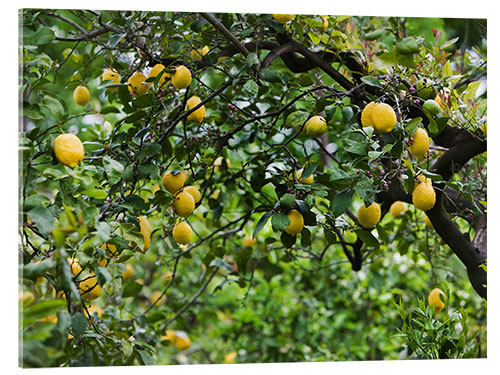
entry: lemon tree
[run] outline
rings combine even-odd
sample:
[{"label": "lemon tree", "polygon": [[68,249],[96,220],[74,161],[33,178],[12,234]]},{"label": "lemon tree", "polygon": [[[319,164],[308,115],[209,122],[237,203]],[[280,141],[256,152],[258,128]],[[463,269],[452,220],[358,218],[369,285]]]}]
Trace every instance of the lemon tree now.
[{"label": "lemon tree", "polygon": [[285,14],[255,14],[25,9],[21,11],[19,181],[20,366],[25,367],[60,367],[360,360],[486,357],[487,237],[487,67],[486,22],[477,20]]}]

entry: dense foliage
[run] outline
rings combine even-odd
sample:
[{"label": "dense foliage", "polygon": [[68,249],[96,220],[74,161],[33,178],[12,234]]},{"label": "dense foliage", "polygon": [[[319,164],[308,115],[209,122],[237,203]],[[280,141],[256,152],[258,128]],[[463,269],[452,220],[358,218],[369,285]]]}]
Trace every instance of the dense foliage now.
[{"label": "dense foliage", "polygon": [[[195,363],[228,363],[486,357],[486,29],[483,20],[460,20],[297,15],[281,24],[270,14],[227,14],[60,10],[23,10],[20,14],[21,41],[20,91],[23,128],[19,136],[21,168],[19,242],[20,270],[20,363],[25,367]],[[390,105],[398,119],[395,128],[386,133],[362,126],[361,112],[371,101]],[[427,176],[435,191],[436,203],[426,212],[413,206],[412,193],[419,183],[418,175]],[[178,190],[183,186],[196,186],[201,194],[193,212],[180,215]],[[375,202],[381,206],[381,220],[365,228],[357,222],[358,207]],[[68,153],[68,142],[54,147],[57,135],[73,133],[83,142],[84,155]],[[430,147],[420,159],[411,148],[419,127],[431,137]],[[188,222],[193,232],[182,245],[171,234],[178,222]],[[426,302],[430,291],[437,287],[443,291],[445,308],[440,312]],[[306,124],[315,115],[326,119],[327,132],[315,134]],[[167,171],[178,177],[181,170],[188,179],[176,189],[161,179]],[[190,72],[192,81],[184,89],[174,76],[180,64]],[[290,230],[292,209],[298,211],[305,224],[296,236]],[[405,202],[407,208],[395,216],[389,209],[395,201]],[[430,98],[439,104],[430,110],[422,106]],[[75,167],[63,164],[63,155],[75,159]],[[145,74],[139,81],[129,81],[135,72]],[[202,101],[189,102],[194,95]]]}]

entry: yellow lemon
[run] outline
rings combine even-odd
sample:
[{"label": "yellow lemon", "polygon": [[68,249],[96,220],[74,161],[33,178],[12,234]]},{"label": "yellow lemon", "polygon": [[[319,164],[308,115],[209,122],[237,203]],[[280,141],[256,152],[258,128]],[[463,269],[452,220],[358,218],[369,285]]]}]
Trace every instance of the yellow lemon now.
[{"label": "yellow lemon", "polygon": [[193,197],[188,193],[183,191],[179,193],[174,197],[174,207],[175,213],[179,216],[187,218],[191,215],[194,210],[195,206],[195,202]]},{"label": "yellow lemon", "polygon": [[164,72],[165,66],[162,64],[156,64],[151,70],[148,75],[148,79],[150,78],[154,78],[161,74],[161,75],[158,81],[158,85],[162,88],[166,87],[167,86],[169,81],[165,80],[170,77],[169,73]]},{"label": "yellow lemon", "polygon": [[287,217],[289,218],[290,222],[290,223],[286,229],[285,227],[285,232],[293,236],[295,236],[302,231],[302,230],[304,226],[304,220],[302,214],[298,211],[294,209],[293,209],[288,212]]},{"label": "yellow lemon", "polygon": [[189,224],[185,222],[179,222],[181,223],[176,224],[174,228],[173,227],[172,236],[176,243],[185,245],[186,244],[192,241],[192,230]]},{"label": "yellow lemon", "polygon": [[416,132],[412,135],[413,141],[409,148],[410,153],[411,153],[421,159],[428,151],[429,147],[429,137],[427,133],[424,129],[419,127]]},{"label": "yellow lemon", "polygon": [[[109,69],[105,69],[101,77],[101,80],[104,81],[111,81],[111,83],[115,84],[119,84],[120,82],[120,76],[118,72],[116,70],[108,68]],[[117,87],[113,88],[107,88],[110,90],[115,90],[116,88]]]},{"label": "yellow lemon", "polygon": [[375,102],[369,102],[364,108],[361,114],[361,122],[363,127],[367,127],[371,126],[374,127],[373,117],[372,115],[374,107],[377,105]]},{"label": "yellow lemon", "polygon": [[44,323],[48,323],[48,322],[56,324],[58,321],[58,319],[57,314],[52,314],[52,315],[40,318],[40,322]]},{"label": "yellow lemon", "polygon": [[312,174],[308,177],[304,179],[301,178],[303,172],[303,168],[296,172],[296,176],[299,181],[300,182],[304,184],[312,184],[314,181],[314,175]]},{"label": "yellow lemon", "polygon": [[327,126],[326,120],[323,117],[319,116],[314,116],[308,120],[305,125],[306,133],[310,136],[314,138],[316,138],[320,137],[326,132]]},{"label": "yellow lemon", "polygon": [[129,280],[133,277],[134,273],[134,270],[132,265],[127,263],[126,265],[125,263],[126,270],[122,272],[122,277],[125,281]]},{"label": "yellow lemon", "polygon": [[245,238],[243,241],[243,246],[246,247],[252,247],[256,242],[257,241],[256,238]]},{"label": "yellow lemon", "polygon": [[426,226],[430,229],[434,229],[432,222],[430,220],[426,214],[425,216],[425,222]]},{"label": "yellow lemon", "polygon": [[195,201],[195,203],[198,203],[201,199],[201,194],[197,186],[187,186],[182,190],[185,192],[191,195]]},{"label": "yellow lemon", "polygon": [[381,217],[381,208],[377,202],[373,202],[370,206],[366,207],[364,204],[358,209],[357,216],[360,225],[366,229],[372,228],[380,221]]},{"label": "yellow lemon", "polygon": [[147,92],[150,86],[146,83],[145,82],[147,78],[143,73],[138,72],[134,72],[130,78],[128,80],[128,86],[129,92],[135,95],[141,95]]},{"label": "yellow lemon", "polygon": [[73,93],[73,96],[75,103],[81,106],[84,106],[89,102],[90,98],[90,93],[87,87],[83,86],[79,85],[81,86],[76,87]]},{"label": "yellow lemon", "polygon": [[84,278],[79,284],[80,292],[82,298],[88,300],[93,300],[97,298],[101,295],[102,291],[101,286],[98,284],[96,275],[90,274]]},{"label": "yellow lemon", "polygon": [[191,51],[191,55],[194,59],[199,60],[203,59],[202,58],[202,56],[206,55],[209,51],[209,48],[206,44],[201,50],[201,52],[198,48],[198,50],[193,50]]},{"label": "yellow lemon", "polygon": [[[219,158],[216,158],[213,164],[215,168],[216,171],[219,171],[221,167],[223,159],[222,157],[217,157]],[[225,159],[226,161],[227,168],[231,168],[232,166],[232,164],[229,159]]]},{"label": "yellow lemon", "polygon": [[[102,316],[103,310],[100,306],[92,304],[88,308],[87,306],[87,311],[84,311],[84,314],[88,316],[86,317],[90,318],[91,315],[94,315],[94,312],[98,314],[96,315],[100,318]],[[87,313],[88,310],[88,315]]]},{"label": "yellow lemon", "polygon": [[34,302],[35,299],[34,294],[28,291],[23,291],[22,294],[19,295],[19,300],[22,301],[23,305],[29,305]]},{"label": "yellow lemon", "polygon": [[190,339],[186,333],[182,331],[176,331],[176,335],[175,344],[177,350],[182,351],[190,347],[191,343]]},{"label": "yellow lemon", "polygon": [[176,334],[174,330],[166,330],[165,335],[164,334],[161,338],[162,341],[169,341],[169,345],[174,345],[176,338]]},{"label": "yellow lemon", "polygon": [[173,273],[172,271],[169,271],[165,272],[162,276],[162,278],[163,282],[167,282],[171,280],[173,277]]},{"label": "yellow lemon", "polygon": [[400,201],[396,201],[391,205],[390,210],[391,215],[395,217],[399,217],[403,215],[407,210],[407,204],[404,202]]},{"label": "yellow lemon", "polygon": [[81,273],[82,269],[82,268],[78,260],[79,259],[73,258],[72,260],[69,256],[67,259],[67,260],[70,265],[72,272],[73,275],[75,276]]},{"label": "yellow lemon", "polygon": [[188,68],[187,68],[183,65],[179,65],[176,69],[175,73],[172,75],[171,80],[174,87],[178,89],[182,89],[186,88],[191,84],[192,78],[191,73]]},{"label": "yellow lemon", "polygon": [[[190,120],[193,120],[199,123],[200,123],[204,120],[206,110],[204,105],[203,105],[190,114],[186,117]],[[193,96],[188,99],[186,105],[187,103],[188,110],[198,105],[201,101],[201,99],[197,96]]]},{"label": "yellow lemon", "polygon": [[224,362],[224,364],[230,364],[234,363],[235,360],[237,356],[237,353],[234,351],[225,355]]},{"label": "yellow lemon", "polygon": [[420,183],[416,185],[413,191],[412,197],[412,201],[415,207],[423,210],[424,211],[430,210],[434,205],[436,201],[436,195],[431,183]]},{"label": "yellow lemon", "polygon": [[98,262],[98,265],[102,267],[108,266],[107,265],[108,263],[106,258],[105,257],[101,258]]},{"label": "yellow lemon", "polygon": [[104,243],[101,247],[102,249],[106,251],[106,256],[109,257],[118,257],[118,254],[117,254],[115,245],[111,244]]},{"label": "yellow lemon", "polygon": [[439,288],[435,288],[429,293],[428,300],[429,305],[433,306],[434,308],[437,313],[441,312],[444,308],[445,307],[445,303],[441,300],[440,295],[445,296],[444,292],[440,289]]},{"label": "yellow lemon", "polygon": [[54,139],[53,149],[56,159],[62,164],[73,168],[77,166],[79,162],[83,160],[84,156],[84,148],[82,143],[76,135],[72,134],[61,134]]},{"label": "yellow lemon", "polygon": [[329,26],[329,22],[327,18],[325,17],[321,17],[322,21],[322,26],[320,28],[321,31],[325,31],[327,30]]},{"label": "yellow lemon", "polygon": [[418,174],[416,177],[416,179],[422,183],[424,183],[432,185],[432,180],[430,178],[424,177],[426,176],[422,174]]},{"label": "yellow lemon", "polygon": [[140,226],[140,233],[143,235],[144,239],[144,252],[149,249],[150,245],[151,231],[152,233],[151,227],[146,217],[144,216],[143,216],[138,217],[138,218]]},{"label": "yellow lemon", "polygon": [[379,103],[374,106],[372,110],[372,118],[375,129],[379,132],[384,133],[389,132],[395,127],[397,122],[397,118],[395,112],[391,106],[385,103]]},{"label": "yellow lemon", "polygon": [[185,181],[187,177],[186,172],[182,171],[176,174],[171,173],[173,172],[167,171],[169,172],[166,172],[162,179],[162,183],[165,189],[171,193],[172,194],[174,194],[180,190],[184,185]]},{"label": "yellow lemon", "polygon": [[162,294],[162,292],[157,290],[151,293],[150,298],[149,300],[151,304],[158,300],[158,302],[156,302],[156,306],[160,305],[165,303],[167,299],[166,300],[166,295]]},{"label": "yellow lemon", "polygon": [[275,20],[281,24],[285,24],[289,22],[293,17],[295,15],[291,14],[274,14],[272,15]]}]

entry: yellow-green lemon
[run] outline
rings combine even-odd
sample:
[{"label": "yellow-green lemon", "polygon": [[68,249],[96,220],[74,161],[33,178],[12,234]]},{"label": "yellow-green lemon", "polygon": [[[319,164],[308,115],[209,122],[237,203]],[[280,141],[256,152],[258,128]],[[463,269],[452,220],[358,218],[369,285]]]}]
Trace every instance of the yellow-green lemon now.
[{"label": "yellow-green lemon", "polygon": [[184,222],[179,222],[181,223],[176,224],[174,228],[173,227],[172,235],[175,242],[183,245],[188,243],[191,242],[192,238],[192,229],[188,223]]},{"label": "yellow-green lemon", "polygon": [[187,218],[191,215],[194,210],[195,206],[195,202],[193,197],[188,193],[182,191],[174,197],[174,207],[175,213],[179,216]]},{"label": "yellow-green lemon", "polygon": [[83,160],[84,156],[84,148],[82,143],[76,135],[66,133],[68,134],[62,134],[56,137],[55,141],[54,139],[53,149],[56,159],[62,164],[73,168],[77,166],[79,162]]},{"label": "yellow-green lemon", "polygon": [[148,75],[148,79],[150,78],[154,78],[161,74],[161,75],[158,81],[158,85],[162,88],[166,87],[168,83],[167,78],[169,78],[171,74],[164,72],[165,66],[162,64],[156,64],[151,70]]},{"label": "yellow-green lemon", "polygon": [[399,217],[403,215],[407,210],[407,204],[404,202],[400,201],[396,201],[391,205],[390,210],[391,215],[395,217]]},{"label": "yellow-green lemon", "polygon": [[182,89],[186,88],[191,84],[192,78],[191,73],[188,68],[187,68],[183,65],[179,65],[176,69],[174,74],[172,75],[171,80],[174,87],[178,89]]},{"label": "yellow-green lemon", "polygon": [[183,171],[178,172],[180,173],[174,174],[170,171],[167,171],[163,177],[162,179],[162,183],[165,189],[171,193],[172,194],[174,194],[181,189],[184,185],[185,181],[187,177],[186,173]]},{"label": "yellow-green lemon", "polygon": [[[193,120],[199,123],[200,123],[204,120],[206,110],[204,105],[203,105],[190,114],[186,117],[190,120]],[[197,96],[193,96],[188,99],[186,105],[187,103],[188,110],[193,108],[198,105],[201,101],[201,99]]]},{"label": "yellow-green lemon", "polygon": [[431,183],[425,183],[421,182],[416,185],[413,191],[412,196],[412,201],[415,207],[423,210],[424,211],[430,210],[434,205],[436,201],[436,196],[435,192]]},{"label": "yellow-green lemon", "polygon": [[428,303],[429,305],[434,307],[434,308],[437,313],[441,312],[444,308],[445,307],[445,303],[441,300],[440,296],[442,295],[443,297],[445,296],[444,292],[440,289],[439,288],[435,288],[429,293],[428,298]]},{"label": "yellow-green lemon", "polygon": [[290,224],[285,228],[285,232],[293,236],[295,236],[302,231],[302,230],[304,226],[304,220],[302,214],[297,210],[293,209],[288,212],[287,216],[290,220]]},{"label": "yellow-green lemon", "polygon": [[303,172],[303,168],[296,172],[296,176],[299,181],[300,182],[304,184],[312,184],[314,181],[314,175],[312,174],[308,177],[304,179],[301,178]]},{"label": "yellow-green lemon", "polygon": [[135,95],[141,95],[147,92],[150,86],[146,83],[145,82],[147,78],[143,73],[138,72],[134,72],[130,78],[129,76],[128,82],[128,86],[129,92]]},{"label": "yellow-green lemon", "polygon": [[321,116],[315,116],[311,117],[305,124],[306,133],[311,137],[316,138],[320,137],[326,132],[327,126],[326,120]]},{"label": "yellow-green lemon", "polygon": [[373,125],[376,130],[381,133],[389,132],[395,127],[397,122],[397,118],[395,112],[391,106],[385,103],[378,103],[373,107],[372,111],[372,115]]},{"label": "yellow-green lemon", "polygon": [[381,219],[381,210],[379,205],[377,202],[373,202],[370,206],[366,207],[364,204],[358,209],[357,216],[360,225],[366,229],[374,227]]},{"label": "yellow-green lemon", "polygon": [[293,17],[295,15],[291,14],[273,14],[273,18],[278,22],[281,24],[285,24],[289,22]]},{"label": "yellow-green lemon", "polygon": [[257,241],[256,238],[245,238],[243,241],[243,246],[246,247],[252,247],[256,242]]},{"label": "yellow-green lemon", "polygon": [[201,200],[201,194],[197,186],[187,186],[182,190],[188,193],[194,198],[196,204],[197,203]]},{"label": "yellow-green lemon", "polygon": [[75,103],[81,106],[84,106],[89,102],[90,98],[90,93],[87,87],[81,85],[76,87],[73,93],[73,96]]},{"label": "yellow-green lemon", "polygon": [[374,125],[373,118],[372,114],[373,110],[377,103],[373,102],[369,102],[364,108],[361,114],[361,122],[363,127],[375,126]]},{"label": "yellow-green lemon", "polygon": [[416,131],[412,136],[413,140],[409,148],[410,153],[420,158],[424,157],[424,155],[428,152],[429,146],[429,137],[427,133],[424,129],[419,127]]}]

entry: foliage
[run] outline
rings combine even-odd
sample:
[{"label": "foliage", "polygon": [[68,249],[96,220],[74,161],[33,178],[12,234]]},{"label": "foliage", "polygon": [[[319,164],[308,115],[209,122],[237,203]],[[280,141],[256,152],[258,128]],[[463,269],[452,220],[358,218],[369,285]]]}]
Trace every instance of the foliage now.
[{"label": "foliage", "polygon": [[[223,363],[226,354],[237,351],[236,362],[271,362],[398,359],[410,348],[419,358],[454,358],[486,355],[486,306],[483,298],[486,268],[473,269],[470,263],[486,265],[486,166],[486,38],[475,34],[476,44],[458,48],[453,32],[428,27],[428,19],[297,15],[287,24],[278,24],[270,14],[219,14],[162,12],[59,10],[21,10],[20,91],[23,126],[20,136],[20,272],[22,279],[20,354],[23,367]],[[202,197],[191,216],[182,219],[173,209],[173,194],[161,182],[166,171],[187,173],[186,184],[198,187]],[[389,103],[398,117],[393,131],[381,134],[360,124],[361,110],[370,101]],[[74,168],[60,164],[53,153],[53,140],[62,133],[75,133],[83,143],[86,157]],[[437,198],[435,207],[425,213],[411,205],[411,195],[420,173],[432,180]],[[422,300],[436,284],[447,286],[449,303],[445,317],[439,321]],[[353,211],[378,201],[383,219],[373,228],[361,228]],[[408,152],[417,127],[425,128],[432,140],[430,151],[421,159]],[[92,302],[80,298],[79,283],[94,273],[103,294]],[[175,89],[169,79],[179,64],[188,67],[193,80],[187,89]],[[439,93],[440,113],[435,117],[424,112],[422,94],[429,87]],[[172,236],[173,227],[183,220],[191,226],[194,240],[186,245],[177,245]],[[308,137],[304,124],[314,115],[326,119],[328,131],[319,138]],[[296,237],[286,232],[291,208],[303,216],[304,228]],[[191,346],[182,350],[164,338],[167,328],[189,336]],[[135,73],[145,74],[145,93],[138,95],[126,82]],[[73,90],[80,85],[90,89],[90,101],[82,106],[73,101]],[[386,213],[396,199],[409,203],[409,209],[398,219]],[[188,116],[198,108],[187,104],[191,96],[198,96],[205,109],[200,119]],[[119,73],[120,82],[103,81],[101,75],[108,68]],[[147,78],[152,67],[162,63],[161,73]],[[133,276],[123,276],[127,264],[133,266]],[[405,313],[403,306],[418,306],[413,314]],[[424,226],[427,213],[435,229]],[[255,237],[256,242],[247,247],[242,241]],[[76,258],[82,270],[72,270]]]}]

